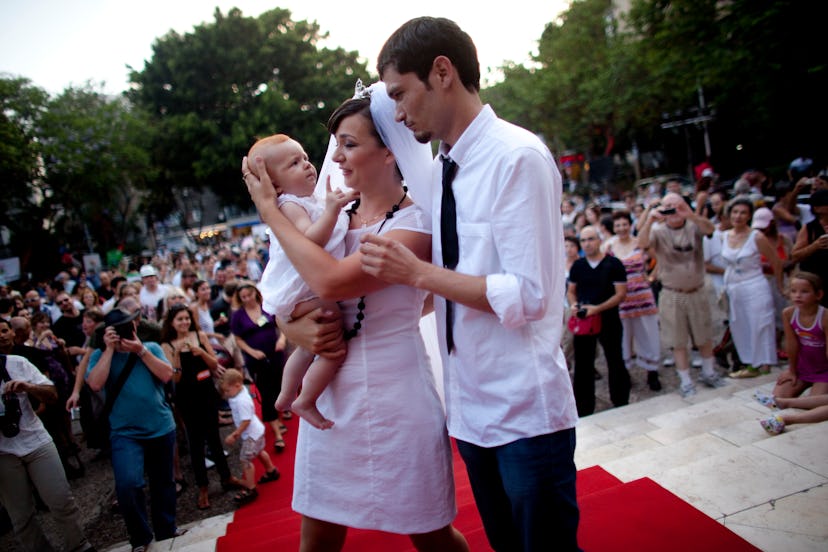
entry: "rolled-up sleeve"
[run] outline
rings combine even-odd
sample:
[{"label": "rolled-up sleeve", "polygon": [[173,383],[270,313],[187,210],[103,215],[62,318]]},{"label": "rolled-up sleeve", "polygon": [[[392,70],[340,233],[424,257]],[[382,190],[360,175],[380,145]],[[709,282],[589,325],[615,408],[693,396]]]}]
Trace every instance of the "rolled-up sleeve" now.
[{"label": "rolled-up sleeve", "polygon": [[493,274],[486,277],[487,288],[486,292],[487,300],[501,323],[507,328],[517,328],[531,321],[542,318],[546,311],[546,302],[540,293],[532,293],[540,290],[532,285],[521,286],[519,278],[512,274]]},{"label": "rolled-up sleeve", "polygon": [[503,168],[500,188],[494,202],[492,226],[496,254],[500,261],[503,272],[487,275],[487,300],[500,321],[506,328],[515,328],[544,317],[549,305],[548,299],[555,291],[555,271],[562,271],[562,265],[555,261],[562,252],[562,236],[556,224],[560,225],[559,206],[555,202],[555,187],[561,184],[551,158],[534,149],[526,148]]}]

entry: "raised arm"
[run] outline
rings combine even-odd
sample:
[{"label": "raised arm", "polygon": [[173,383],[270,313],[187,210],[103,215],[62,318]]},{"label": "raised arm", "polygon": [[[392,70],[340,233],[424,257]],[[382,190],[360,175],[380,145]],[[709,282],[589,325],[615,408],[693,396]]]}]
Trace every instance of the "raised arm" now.
[{"label": "raised arm", "polygon": [[342,208],[357,197],[358,193],[352,191],[346,192],[339,189],[335,190],[330,190],[330,179],[326,183],[327,189],[326,193],[325,208],[322,214],[316,221],[312,221],[306,210],[298,204],[288,201],[283,203],[280,210],[294,225],[301,232],[309,239],[317,245],[324,247],[330,239],[339,217]]},{"label": "raised arm", "polygon": [[[290,261],[305,281],[318,296],[324,299],[338,300],[366,295],[385,287],[389,284],[363,272],[361,266],[361,253],[357,252],[341,260],[334,258],[322,248],[310,240],[293,225],[276,206],[275,191],[263,166],[258,172],[262,177],[261,181],[248,171],[248,159],[244,157],[242,168],[252,198],[262,219],[269,227],[278,240]],[[402,243],[422,259],[430,258],[430,235],[422,233],[402,230],[391,230],[386,235]],[[262,164],[261,159],[257,159],[256,163]]]}]

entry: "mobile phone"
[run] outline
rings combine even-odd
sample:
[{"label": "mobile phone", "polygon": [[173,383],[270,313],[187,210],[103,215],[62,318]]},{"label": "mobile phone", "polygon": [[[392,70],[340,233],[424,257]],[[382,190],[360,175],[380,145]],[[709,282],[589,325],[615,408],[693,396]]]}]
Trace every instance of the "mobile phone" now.
[{"label": "mobile phone", "polygon": [[581,308],[576,311],[576,317],[581,319],[586,318],[587,314],[587,309],[585,308]]}]

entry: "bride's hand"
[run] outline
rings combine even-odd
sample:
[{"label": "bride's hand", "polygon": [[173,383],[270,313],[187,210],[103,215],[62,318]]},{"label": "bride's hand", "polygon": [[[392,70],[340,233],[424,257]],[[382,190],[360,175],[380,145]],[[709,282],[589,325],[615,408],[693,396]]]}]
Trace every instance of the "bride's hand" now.
[{"label": "bride's hand", "polygon": [[273,205],[274,209],[276,205],[276,191],[272,183],[265,167],[264,160],[260,157],[255,157],[252,168],[246,155],[242,161],[241,167],[243,178],[251,197],[258,211],[261,213],[263,209]]}]

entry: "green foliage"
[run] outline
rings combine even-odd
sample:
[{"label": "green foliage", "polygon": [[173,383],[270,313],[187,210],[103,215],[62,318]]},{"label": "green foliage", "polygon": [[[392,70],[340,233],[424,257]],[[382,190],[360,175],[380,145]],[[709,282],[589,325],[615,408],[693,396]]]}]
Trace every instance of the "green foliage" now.
[{"label": "green foliage", "polygon": [[[127,94],[135,104],[149,111],[157,131],[152,155],[162,170],[154,187],[167,193],[172,189],[209,187],[225,201],[246,205],[250,201],[239,180],[241,159],[256,138],[276,133],[286,133],[301,142],[313,159],[321,160],[328,139],[323,122],[335,106],[348,97],[358,76],[365,77],[367,70],[357,60],[357,53],[317,48],[317,41],[323,37],[316,22],[292,21],[288,10],[274,9],[256,18],[243,16],[239,9],[231,9],[226,15],[216,9],[213,22],[197,26],[192,32],[183,35],[172,32],[155,41],[152,58],[141,71],[132,71],[133,88]],[[156,194],[156,199],[163,202],[163,194]]]},{"label": "green foliage", "polygon": [[828,106],[822,97],[828,83],[828,71],[817,3],[782,0],[632,0],[629,13],[619,13],[610,0],[575,0],[559,19],[548,24],[540,40],[536,68],[506,67],[504,82],[484,92],[484,98],[493,103],[500,114],[545,135],[559,149],[591,150],[597,128],[612,133],[621,151],[634,141],[643,147],[662,147],[671,134],[660,129],[662,115],[696,106],[698,87],[703,87],[707,102],[714,105],[718,114],[712,127],[714,152],[718,167],[731,166],[736,172],[752,164],[767,164],[769,158],[788,160],[800,154],[820,155],[827,145],[824,133],[812,129],[815,122],[828,120]]},{"label": "green foliage", "polygon": [[47,110],[41,119],[39,132],[44,175],[42,179],[44,203],[50,207],[53,227],[68,235],[83,235],[83,225],[99,230],[93,233],[103,241],[103,246],[111,246],[134,226],[141,192],[154,175],[148,149],[151,129],[142,114],[133,110],[123,99],[111,99],[88,84],[82,88],[69,88],[49,102]]},{"label": "green foliage", "polygon": [[36,128],[46,104],[48,96],[45,91],[32,85],[26,78],[0,78],[0,137],[0,180],[3,184],[5,209],[0,210],[0,225],[14,229],[20,215],[20,210],[30,202],[35,191],[33,182],[38,173],[38,159],[39,151]]}]

